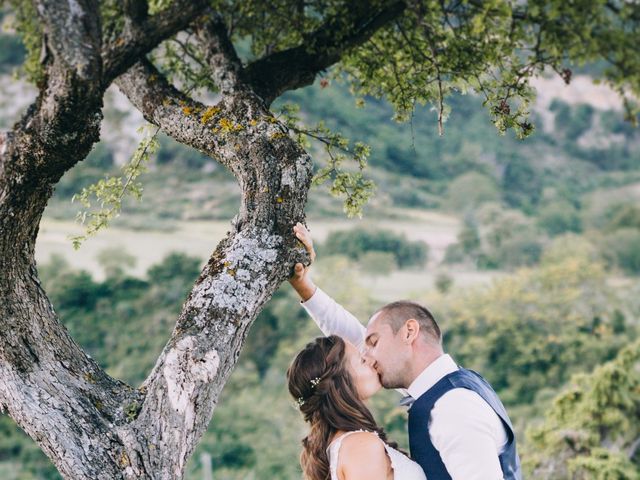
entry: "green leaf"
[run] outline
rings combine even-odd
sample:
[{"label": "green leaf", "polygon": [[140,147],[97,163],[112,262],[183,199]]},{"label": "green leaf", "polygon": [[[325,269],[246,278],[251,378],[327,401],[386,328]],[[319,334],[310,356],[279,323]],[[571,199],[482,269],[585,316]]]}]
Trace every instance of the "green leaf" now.
[{"label": "green leaf", "polygon": [[[135,180],[142,174],[147,171],[147,165],[152,154],[158,151],[159,144],[157,138],[159,128],[149,125],[138,128],[138,132],[145,135],[137,147],[129,162],[122,167],[122,176],[116,177],[106,177],[87,187],[83,188],[81,192],[72,196],[72,202],[77,201],[87,210],[77,212],[76,221],[85,226],[85,234],[69,237],[75,250],[79,249],[82,243],[97,232],[107,227],[112,219],[119,216],[122,206],[123,199],[128,195],[139,201],[142,197],[143,185]],[[99,208],[91,209],[94,204],[99,204]]]}]

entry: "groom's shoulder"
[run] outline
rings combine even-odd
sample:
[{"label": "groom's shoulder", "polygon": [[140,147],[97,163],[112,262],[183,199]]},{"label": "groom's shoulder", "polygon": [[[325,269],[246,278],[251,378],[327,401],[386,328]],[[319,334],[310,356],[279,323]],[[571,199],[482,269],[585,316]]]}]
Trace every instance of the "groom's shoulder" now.
[{"label": "groom's shoulder", "polygon": [[485,400],[476,392],[470,389],[461,387],[452,389],[447,392],[437,400],[432,411],[432,416],[445,416],[453,421],[460,421],[464,422],[468,418],[477,418],[478,413],[484,412],[491,409]]}]

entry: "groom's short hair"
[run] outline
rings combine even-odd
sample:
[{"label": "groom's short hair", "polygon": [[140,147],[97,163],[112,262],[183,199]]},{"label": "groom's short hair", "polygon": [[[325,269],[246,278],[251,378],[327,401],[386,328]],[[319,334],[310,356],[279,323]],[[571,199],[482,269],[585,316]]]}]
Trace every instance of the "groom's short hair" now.
[{"label": "groom's short hair", "polygon": [[442,340],[441,331],[431,312],[424,306],[412,301],[403,300],[393,302],[386,305],[380,309],[375,313],[380,313],[382,317],[381,320],[390,325],[394,334],[396,334],[406,321],[413,318],[420,324],[420,330],[425,336],[427,340],[441,344]]}]

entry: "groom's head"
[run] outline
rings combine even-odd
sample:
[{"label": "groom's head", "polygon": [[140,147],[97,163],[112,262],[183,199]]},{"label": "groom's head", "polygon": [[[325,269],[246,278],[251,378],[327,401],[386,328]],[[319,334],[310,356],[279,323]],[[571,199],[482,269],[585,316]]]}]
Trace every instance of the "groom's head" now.
[{"label": "groom's head", "polygon": [[441,332],[433,316],[429,310],[420,304],[409,301],[397,301],[383,307],[373,314],[369,321],[365,336],[366,356],[372,361],[379,374],[382,385],[386,388],[407,388],[417,375],[429,364],[443,353]]}]

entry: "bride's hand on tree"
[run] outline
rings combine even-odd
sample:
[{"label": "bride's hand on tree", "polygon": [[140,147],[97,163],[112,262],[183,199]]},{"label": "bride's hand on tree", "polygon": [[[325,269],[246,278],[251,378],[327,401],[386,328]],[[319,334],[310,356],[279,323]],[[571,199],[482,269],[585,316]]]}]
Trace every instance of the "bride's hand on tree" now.
[{"label": "bride's hand on tree", "polygon": [[294,268],[294,274],[289,280],[290,283],[299,295],[303,301],[305,301],[312,297],[315,292],[316,288],[311,279],[309,272],[311,263],[315,260],[316,255],[313,247],[313,243],[309,232],[302,223],[298,223],[292,228],[296,237],[305,247],[310,257],[311,261],[310,266],[305,266],[301,263],[297,263]]}]

